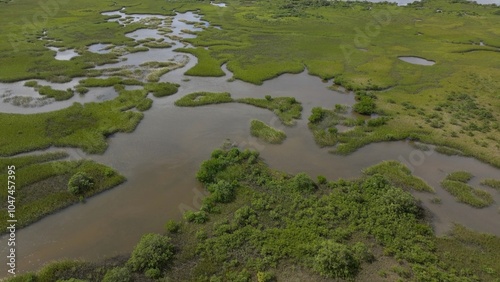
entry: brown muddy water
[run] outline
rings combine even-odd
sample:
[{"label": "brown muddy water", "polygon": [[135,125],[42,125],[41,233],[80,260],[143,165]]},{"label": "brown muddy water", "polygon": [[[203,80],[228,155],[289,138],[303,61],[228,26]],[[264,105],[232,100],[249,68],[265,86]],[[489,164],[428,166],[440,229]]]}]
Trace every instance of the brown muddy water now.
[{"label": "brown muddy water", "polygon": [[[409,142],[386,142],[368,145],[348,156],[329,155],[328,150],[317,147],[307,126],[307,118],[314,106],[332,107],[336,104],[352,105],[355,101],[352,94],[332,91],[319,78],[310,76],[305,72],[296,75],[286,74],[257,86],[239,81],[227,82],[231,75],[224,66],[227,76],[218,78],[188,77],[182,74],[196,63],[195,57],[188,55],[191,60],[184,68],[171,71],[160,79],[181,84],[178,94],[168,97],[154,99],[153,108],[145,112],[145,117],[134,132],[129,134],[117,134],[108,139],[110,148],[102,155],[87,155],[76,149],[65,149],[70,155],[70,159],[89,158],[115,168],[128,178],[126,183],[47,217],[17,232],[17,268],[19,273],[36,270],[50,261],[67,258],[74,259],[94,260],[129,253],[144,233],[153,232],[163,232],[163,225],[169,219],[180,219],[185,210],[199,208],[205,191],[196,180],[194,176],[201,162],[209,158],[212,151],[228,139],[241,148],[250,148],[259,151],[264,160],[273,168],[293,173],[306,172],[314,176],[323,175],[330,179],[359,177],[362,169],[384,160],[398,160],[408,165],[417,176],[421,177],[436,189],[436,194],[414,193],[433,216],[433,224],[437,234],[443,234],[456,222],[478,231],[492,233],[500,236],[500,215],[499,211],[500,193],[485,187],[495,198],[495,204],[488,208],[476,209],[460,203],[439,187],[439,183],[448,173],[458,170],[467,170],[474,174],[471,184],[478,187],[480,179],[498,177],[499,170],[471,158],[442,155],[431,150],[424,152],[413,148]],[[292,96],[303,104],[303,118],[293,127],[283,127],[272,112],[247,105],[234,103],[191,108],[174,107],[173,102],[184,95],[197,91],[226,91],[237,97]],[[257,118],[284,131],[288,136],[282,145],[265,144],[250,135],[250,121]],[[148,61],[153,51],[132,54],[134,63]],[[166,58],[178,54],[166,48],[161,55]],[[5,244],[1,244],[0,256],[5,257],[7,252]],[[430,200],[436,196],[442,200],[442,204],[433,204]],[[112,88],[101,91],[114,95]],[[21,108],[24,113],[29,113],[32,108]],[[7,110],[4,102],[0,110]],[[0,242],[5,242],[6,237],[2,236]]]}]

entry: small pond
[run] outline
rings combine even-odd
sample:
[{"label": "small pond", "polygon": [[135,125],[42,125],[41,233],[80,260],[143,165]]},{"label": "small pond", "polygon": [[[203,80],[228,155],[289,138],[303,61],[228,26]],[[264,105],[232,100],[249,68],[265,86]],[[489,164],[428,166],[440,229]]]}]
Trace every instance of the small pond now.
[{"label": "small pond", "polygon": [[401,60],[405,62],[418,65],[431,66],[435,64],[435,62],[418,57],[402,56],[404,57],[397,57]]}]

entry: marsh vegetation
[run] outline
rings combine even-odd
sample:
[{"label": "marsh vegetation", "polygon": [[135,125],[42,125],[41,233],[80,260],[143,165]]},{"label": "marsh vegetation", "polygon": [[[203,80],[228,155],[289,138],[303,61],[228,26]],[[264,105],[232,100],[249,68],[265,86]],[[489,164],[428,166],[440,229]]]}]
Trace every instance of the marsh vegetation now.
[{"label": "marsh vegetation", "polygon": [[[201,166],[196,176],[210,192],[198,212],[188,212],[184,221],[168,223],[165,235],[148,234],[143,237],[129,258],[113,265],[77,262],[66,262],[49,265],[37,274],[25,274],[9,281],[22,281],[28,277],[47,277],[53,280],[64,279],[101,279],[105,277],[125,277],[129,279],[154,278],[173,279],[177,281],[252,281],[256,279],[268,279],[263,281],[286,281],[297,275],[306,281],[320,281],[330,279],[363,280],[384,279],[414,281],[440,279],[453,281],[476,279],[486,281],[493,279],[500,270],[497,262],[500,249],[500,238],[489,235],[476,233],[457,225],[449,235],[439,238],[434,236],[421,208],[411,195],[393,184],[383,175],[376,173],[358,179],[315,182],[305,172],[293,175],[269,169],[259,158],[257,152],[234,149],[226,150],[217,149]],[[397,163],[384,163],[382,167],[397,167]]]}]

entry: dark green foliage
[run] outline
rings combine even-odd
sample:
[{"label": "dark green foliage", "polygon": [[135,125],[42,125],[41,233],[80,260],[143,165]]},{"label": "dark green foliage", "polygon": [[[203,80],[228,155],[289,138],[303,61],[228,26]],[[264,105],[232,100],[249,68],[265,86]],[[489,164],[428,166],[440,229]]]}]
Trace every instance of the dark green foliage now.
[{"label": "dark green foliage", "polygon": [[172,95],[178,92],[178,87],[181,85],[165,82],[162,82],[158,83],[146,83],[143,88],[149,92],[152,92],[155,97],[163,97]]},{"label": "dark green foliage", "polygon": [[295,124],[296,120],[301,118],[302,106],[295,98],[291,97],[280,97],[272,98],[271,96],[264,98],[266,99],[248,98],[238,99],[237,102],[242,103],[249,104],[258,107],[267,109],[273,111],[284,125],[291,126]]},{"label": "dark green foliage", "polygon": [[369,115],[375,112],[376,105],[372,97],[363,96],[353,107],[353,110],[358,113],[364,115]]},{"label": "dark green foliage", "polygon": [[325,177],[321,175],[317,176],[318,185],[319,184],[326,184],[327,182],[327,181],[326,177]]},{"label": "dark green foliage", "polygon": [[333,241],[324,241],[315,258],[315,270],[324,276],[334,278],[353,279],[360,270],[360,262],[354,255],[352,251],[346,245],[337,243]]},{"label": "dark green foliage", "polygon": [[141,240],[134,249],[127,263],[131,270],[141,272],[150,269],[164,269],[172,259],[174,248],[169,237],[157,234],[150,233],[142,236]]},{"label": "dark green foliage", "polygon": [[170,220],[166,222],[165,227],[166,230],[171,233],[177,233],[180,229],[181,226],[180,223],[179,223],[174,220]]},{"label": "dark green foliage", "polygon": [[117,267],[107,271],[102,281],[103,282],[130,282],[132,281],[132,277],[130,272],[127,267]]},{"label": "dark green foliage", "polygon": [[186,221],[200,224],[204,223],[209,220],[208,215],[205,211],[199,211],[195,212],[191,211],[187,211],[184,215],[184,219],[186,219]]},{"label": "dark green foliage", "polygon": [[229,183],[227,181],[221,180],[216,183],[210,184],[207,188],[215,202],[222,203],[226,203],[230,202],[234,199],[235,195],[235,184]]},{"label": "dark green foliage", "polygon": [[485,185],[498,190],[500,191],[500,180],[494,179],[485,179],[481,181],[482,186],[483,185]]},{"label": "dark green foliage", "polygon": [[312,112],[308,119],[310,123],[317,123],[323,120],[324,117],[326,113],[325,112],[321,107],[314,107],[312,110]]},{"label": "dark green foliage", "polygon": [[289,187],[290,187],[294,190],[300,192],[307,192],[305,193],[313,192],[317,187],[313,180],[305,173],[297,173],[290,181]]},{"label": "dark green foliage", "polygon": [[75,173],[70,179],[68,183],[68,191],[72,194],[76,196],[83,194],[89,190],[94,186],[94,180],[89,176],[86,173],[80,172]]},{"label": "dark green foliage", "polygon": [[252,120],[251,122],[250,131],[251,135],[271,144],[281,144],[286,138],[286,134],[282,131],[269,126],[263,122],[258,120]]},{"label": "dark green foliage", "polygon": [[161,277],[161,275],[162,275],[160,270],[156,268],[152,268],[145,271],[145,276],[152,279],[156,279]]},{"label": "dark green foliage", "polygon": [[470,172],[464,171],[455,171],[457,172],[453,172],[447,175],[446,178],[448,180],[457,181],[465,183],[467,183],[473,176]]}]

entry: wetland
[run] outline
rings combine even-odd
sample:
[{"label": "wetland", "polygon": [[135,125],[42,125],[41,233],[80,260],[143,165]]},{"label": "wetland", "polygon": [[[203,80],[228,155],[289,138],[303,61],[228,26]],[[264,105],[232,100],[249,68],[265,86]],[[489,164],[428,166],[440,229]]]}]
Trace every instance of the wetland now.
[{"label": "wetland", "polygon": [[[499,267],[491,264],[500,241],[500,195],[496,187],[500,176],[499,84],[494,78],[500,71],[490,57],[499,55],[488,50],[499,46],[497,30],[481,28],[500,22],[496,6],[482,6],[460,1],[426,1],[402,7],[386,4],[317,1],[317,5],[302,1],[292,4],[259,2],[251,9],[238,1],[219,2],[174,1],[159,9],[147,1],[137,6],[125,0],[122,8],[98,4],[96,10],[84,12],[76,2],[60,9],[82,11],[81,17],[100,22],[78,37],[68,36],[54,26],[60,15],[48,22],[41,41],[52,40],[50,46],[29,47],[18,37],[19,50],[0,58],[4,63],[21,62],[11,73],[0,72],[0,116],[6,135],[2,137],[1,163],[24,163],[33,156],[40,160],[19,169],[19,177],[27,178],[19,189],[22,204],[47,208],[19,213],[21,229],[17,231],[19,274],[38,270],[52,261],[73,260],[93,261],[95,265],[66,262],[47,266],[39,279],[52,267],[65,270],[65,275],[46,279],[77,278],[95,282],[119,270],[136,279],[171,277],[187,281],[216,279],[274,281],[289,281],[290,266],[303,281],[329,281],[334,278],[376,280],[480,277],[485,280],[497,278]],[[374,231],[366,225],[335,225],[302,219],[306,213],[333,208],[320,197],[331,195],[330,201],[351,201],[348,190],[358,194],[357,187],[386,187],[391,194],[364,198],[365,203],[386,203],[389,196],[407,200],[400,217],[411,218],[408,229],[429,241],[411,241],[425,253],[388,244],[386,231]],[[176,249],[174,262],[170,258],[147,270],[125,262],[144,234],[153,232],[169,236]],[[398,16],[383,23],[380,35],[367,34],[369,45],[350,35],[343,25],[363,26],[360,17],[384,12]],[[320,268],[322,248],[347,248],[358,266],[342,273]],[[262,236],[265,246],[235,244],[252,255],[244,259],[226,250],[225,254],[213,249],[214,244],[231,244],[222,234],[251,234]],[[79,172],[90,173],[97,186],[79,199],[65,192],[68,179]],[[460,260],[440,257],[445,251],[464,257],[469,240],[491,250],[480,259],[472,259],[464,272],[449,271],[465,267]],[[60,199],[57,205],[31,202],[41,187],[53,187],[43,197]],[[281,241],[280,237],[298,233],[296,240],[310,239],[311,244],[298,249]],[[465,7],[477,14],[466,15],[471,37],[453,27],[465,25],[459,16]],[[352,17],[334,27],[331,21],[346,9],[351,9]],[[438,257],[446,263],[426,274],[420,270]],[[182,265],[196,261],[200,266],[192,271],[183,270]],[[371,256],[361,258],[356,248],[367,248]],[[421,35],[417,37],[397,28],[400,24]],[[332,45],[340,46],[336,54],[321,51]],[[467,179],[452,179],[457,172],[467,172]],[[103,28],[111,30],[106,38],[95,34]],[[229,258],[231,262],[222,271],[216,266]],[[210,253],[218,256],[212,265],[205,259]],[[20,59],[20,53],[27,58],[39,52],[38,60]],[[324,24],[339,32],[331,38]],[[208,172],[210,162],[225,163]],[[301,259],[304,250],[319,255]],[[347,194],[345,200],[334,196],[339,190]],[[298,208],[289,210],[282,196]],[[441,18],[436,17],[436,6],[445,11]],[[294,36],[278,30],[282,28],[295,31]],[[393,234],[398,240],[411,233]],[[489,45],[466,46],[471,41]],[[473,46],[487,52],[469,52]],[[4,258],[8,251],[3,245],[0,252]],[[318,196],[318,206],[308,201]],[[325,243],[313,233],[330,239]],[[251,218],[262,215],[261,224]],[[90,269],[86,278],[80,270]],[[386,162],[399,161],[403,167]],[[111,264],[100,264],[114,257]],[[193,252],[195,246],[206,251]],[[445,26],[443,32],[434,25]],[[305,43],[313,39],[314,47]]]}]

